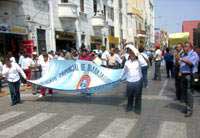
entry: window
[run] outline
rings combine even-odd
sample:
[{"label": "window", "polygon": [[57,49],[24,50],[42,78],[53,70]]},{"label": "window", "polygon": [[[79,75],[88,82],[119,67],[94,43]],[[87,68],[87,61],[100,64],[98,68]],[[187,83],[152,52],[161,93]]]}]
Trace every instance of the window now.
[{"label": "window", "polygon": [[68,0],[61,0],[61,3],[68,3]]},{"label": "window", "polygon": [[93,9],[96,16],[97,10],[97,0],[93,0]]},{"label": "window", "polygon": [[112,19],[113,21],[114,19],[114,9],[110,7],[108,9],[108,18]]},{"label": "window", "polygon": [[104,15],[106,18],[106,5],[104,5]]},{"label": "window", "polygon": [[115,27],[111,26],[109,28],[109,34],[113,36],[114,36],[114,28]]},{"label": "window", "polygon": [[84,0],[80,0],[80,11],[83,12],[84,12]]}]

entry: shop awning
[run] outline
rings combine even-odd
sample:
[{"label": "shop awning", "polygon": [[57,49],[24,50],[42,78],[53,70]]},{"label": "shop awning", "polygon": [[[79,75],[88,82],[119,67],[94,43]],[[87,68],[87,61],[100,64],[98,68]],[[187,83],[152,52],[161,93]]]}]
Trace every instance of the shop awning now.
[{"label": "shop awning", "polygon": [[184,32],[182,33],[177,33],[169,34],[169,45],[171,46],[175,45],[179,43],[184,43],[188,41],[189,41],[189,32]]}]

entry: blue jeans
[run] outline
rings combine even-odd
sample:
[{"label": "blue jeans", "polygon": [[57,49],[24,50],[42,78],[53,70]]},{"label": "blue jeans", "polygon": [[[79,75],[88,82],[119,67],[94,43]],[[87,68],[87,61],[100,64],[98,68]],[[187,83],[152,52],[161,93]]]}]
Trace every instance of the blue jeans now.
[{"label": "blue jeans", "polygon": [[142,66],[142,70],[143,80],[143,86],[146,88],[148,85],[148,80],[147,75],[148,77],[147,73],[148,75],[148,66],[144,66],[143,68]]},{"label": "blue jeans", "polygon": [[143,85],[142,81],[143,83],[142,79],[136,82],[128,82],[127,87],[127,92],[128,100],[127,107],[128,109],[132,109],[134,104],[135,107],[135,110],[139,112],[141,112],[142,100],[142,90],[143,86],[141,85]]},{"label": "blue jeans", "polygon": [[20,80],[16,82],[8,82],[9,90],[10,90],[11,100],[13,105],[19,103],[21,101],[20,94]]}]

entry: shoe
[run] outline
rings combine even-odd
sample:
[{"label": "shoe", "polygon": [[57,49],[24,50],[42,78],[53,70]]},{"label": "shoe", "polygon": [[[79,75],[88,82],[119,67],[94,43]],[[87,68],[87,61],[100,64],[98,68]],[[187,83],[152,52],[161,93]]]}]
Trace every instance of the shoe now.
[{"label": "shoe", "polygon": [[17,104],[16,103],[13,103],[9,106],[13,106]]},{"label": "shoe", "polygon": [[39,94],[38,97],[41,98],[44,96],[41,94]]},{"label": "shoe", "polygon": [[185,116],[186,117],[191,117],[193,113],[194,112],[190,111],[186,113]]},{"label": "shoe", "polygon": [[128,112],[132,111],[132,107],[127,107],[126,110],[126,112]]}]

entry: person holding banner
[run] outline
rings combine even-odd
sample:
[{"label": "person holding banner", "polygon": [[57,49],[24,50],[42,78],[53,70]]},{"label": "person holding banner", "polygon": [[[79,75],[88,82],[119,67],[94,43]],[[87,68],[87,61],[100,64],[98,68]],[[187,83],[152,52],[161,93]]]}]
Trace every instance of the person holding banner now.
[{"label": "person holding banner", "polygon": [[140,64],[137,56],[139,55],[139,51],[133,46],[135,45],[129,44],[125,47],[128,49],[129,57],[129,58],[125,63],[125,64],[122,75],[122,79],[125,78],[127,82],[127,93],[128,101],[126,111],[128,112],[132,110],[133,108],[133,104],[135,107],[135,112],[136,114],[140,114],[141,113],[141,109],[142,91],[143,85],[142,78],[142,74]]},{"label": "person holding banner", "polygon": [[20,73],[25,80],[26,78],[26,76],[24,72],[17,63],[14,62],[9,59],[11,58],[5,58],[5,65],[3,67],[2,73],[3,77],[5,77],[7,79],[10,92],[11,98],[11,102],[12,100],[11,106],[13,106],[19,103],[21,103],[20,92],[20,75],[19,75]]},{"label": "person holding banner", "polygon": [[[41,67],[42,71],[41,76],[43,76],[47,73],[49,66],[49,60],[50,62],[49,55],[47,54],[43,54],[43,59],[45,60],[39,60],[39,63],[38,63]],[[46,90],[46,88],[42,87],[41,86],[40,93],[39,98],[40,96],[40,98],[44,96],[45,96]],[[48,92],[51,96],[53,93],[52,89],[49,89]]]}]

